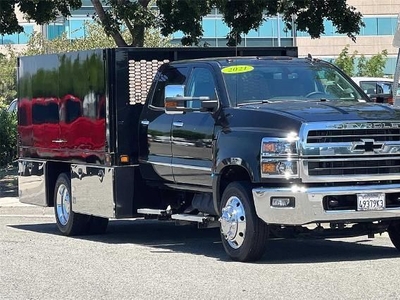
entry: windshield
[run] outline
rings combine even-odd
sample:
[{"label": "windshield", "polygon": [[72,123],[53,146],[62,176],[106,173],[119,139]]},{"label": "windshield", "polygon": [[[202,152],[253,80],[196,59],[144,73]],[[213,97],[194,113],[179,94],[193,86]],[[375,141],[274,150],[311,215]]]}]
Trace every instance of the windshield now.
[{"label": "windshield", "polygon": [[236,61],[235,65],[222,66],[221,70],[226,84],[231,105],[237,106],[255,103],[285,101],[344,101],[365,102],[369,100],[359,93],[355,87],[339,72],[335,68],[329,64],[320,62],[315,64],[307,60],[295,61],[288,60],[284,61],[274,60],[247,60],[246,63],[240,64]]}]

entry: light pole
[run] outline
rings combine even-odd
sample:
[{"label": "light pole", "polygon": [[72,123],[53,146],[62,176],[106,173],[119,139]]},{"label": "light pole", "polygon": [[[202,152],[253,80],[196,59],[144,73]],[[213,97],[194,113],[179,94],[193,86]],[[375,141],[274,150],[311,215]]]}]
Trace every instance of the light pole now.
[{"label": "light pole", "polygon": [[277,35],[278,47],[282,46],[281,45],[281,34],[280,30],[281,32],[280,23],[280,15],[278,12],[277,17]]},{"label": "light pole", "polygon": [[296,19],[296,15],[294,14],[292,14],[292,23],[291,21],[292,29],[292,42],[294,47],[296,47],[297,43],[297,35],[296,22],[295,24]]}]

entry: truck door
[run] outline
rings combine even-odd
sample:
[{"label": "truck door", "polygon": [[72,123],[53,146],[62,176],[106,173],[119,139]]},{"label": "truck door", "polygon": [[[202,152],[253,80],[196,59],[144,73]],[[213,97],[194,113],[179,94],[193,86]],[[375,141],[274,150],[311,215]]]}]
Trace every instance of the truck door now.
[{"label": "truck door", "polygon": [[188,68],[183,66],[174,67],[167,65],[156,75],[156,81],[153,96],[144,108],[139,120],[139,157],[141,162],[140,166],[142,175],[145,179],[156,180],[165,180],[173,182],[172,166],[171,135],[171,128],[174,116],[170,114],[166,114],[164,108],[164,90],[166,85],[175,84],[185,84],[188,71]]},{"label": "truck door", "polygon": [[[185,184],[191,184],[207,186],[211,186],[212,150],[212,145],[215,120],[209,112],[198,112],[189,112],[174,115],[172,129],[172,169],[176,183]],[[206,65],[193,67],[186,86],[185,95],[194,97],[207,96],[212,100],[217,99],[216,88],[216,82],[211,69]],[[191,107],[199,107],[200,102],[192,101],[186,104]]]}]

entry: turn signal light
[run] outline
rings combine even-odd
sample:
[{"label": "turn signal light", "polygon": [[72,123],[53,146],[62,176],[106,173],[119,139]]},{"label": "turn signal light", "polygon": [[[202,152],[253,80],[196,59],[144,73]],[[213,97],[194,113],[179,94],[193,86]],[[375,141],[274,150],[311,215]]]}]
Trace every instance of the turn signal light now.
[{"label": "turn signal light", "polygon": [[165,107],[170,108],[176,108],[178,106],[178,102],[176,101],[166,101],[165,103]]},{"label": "turn signal light", "polygon": [[263,162],[262,165],[262,173],[269,174],[273,174],[277,173],[277,166],[276,162]]},{"label": "turn signal light", "polygon": [[127,155],[120,155],[120,162],[123,163],[129,163],[129,156]]},{"label": "turn signal light", "polygon": [[261,166],[261,170],[263,175],[280,175],[286,177],[290,177],[293,175],[297,175],[297,165],[296,161],[283,160],[277,161],[279,160],[269,160],[267,161],[262,161]]}]

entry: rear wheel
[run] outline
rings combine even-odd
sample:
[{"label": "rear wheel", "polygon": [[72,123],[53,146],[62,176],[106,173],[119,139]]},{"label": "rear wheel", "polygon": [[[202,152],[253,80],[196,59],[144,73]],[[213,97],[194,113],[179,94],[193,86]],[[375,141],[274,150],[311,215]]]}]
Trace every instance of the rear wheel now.
[{"label": "rear wheel", "polygon": [[388,233],[391,240],[394,246],[400,251],[400,221],[392,221],[388,228]]},{"label": "rear wheel", "polygon": [[251,186],[245,182],[233,182],[228,185],[223,194],[221,204],[220,218],[221,228],[221,235],[222,243],[226,252],[233,260],[245,262],[258,260],[264,255],[268,236],[268,228],[267,224],[260,220],[256,214],[251,193]]},{"label": "rear wheel", "polygon": [[89,216],[76,213],[73,212],[72,207],[71,186],[70,181],[70,177],[65,173],[61,173],[57,179],[55,187],[54,202],[54,207],[55,215],[57,226],[61,233],[67,236],[70,236],[84,234],[88,231],[89,227]]}]

